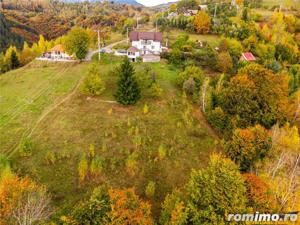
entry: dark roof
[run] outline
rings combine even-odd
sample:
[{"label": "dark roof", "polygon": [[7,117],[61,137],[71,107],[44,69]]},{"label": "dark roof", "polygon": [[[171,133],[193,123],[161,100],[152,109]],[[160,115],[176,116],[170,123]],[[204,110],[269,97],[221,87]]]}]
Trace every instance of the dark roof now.
[{"label": "dark roof", "polygon": [[152,40],[162,42],[162,33],[158,32],[138,32],[134,31],[132,32],[131,32],[129,36],[130,36],[130,41],[147,40]]},{"label": "dark roof", "polygon": [[126,51],[134,53],[140,51],[135,47],[133,46],[131,47]]}]

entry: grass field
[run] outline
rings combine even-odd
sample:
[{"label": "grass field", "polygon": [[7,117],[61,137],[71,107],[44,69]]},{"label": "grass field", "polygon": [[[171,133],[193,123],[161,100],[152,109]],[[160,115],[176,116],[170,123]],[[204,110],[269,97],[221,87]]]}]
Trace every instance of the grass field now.
[{"label": "grass field", "polygon": [[[164,91],[162,98],[156,99],[146,96],[135,106],[125,107],[115,103],[113,95],[115,91],[117,78],[111,71],[118,65],[120,60],[112,56],[105,56],[99,67],[106,86],[106,92],[101,97],[89,97],[81,93],[80,88],[68,99],[53,110],[38,124],[30,139],[31,144],[30,155],[26,156],[14,153],[12,160],[20,175],[28,175],[47,187],[52,195],[54,204],[61,209],[72,206],[76,202],[89,194],[94,187],[104,183],[116,187],[135,187],[138,194],[152,203],[154,215],[157,216],[162,201],[167,193],[176,187],[180,187],[188,180],[191,169],[203,167],[207,162],[209,153],[218,149],[218,142],[216,137],[202,118],[198,108],[188,103],[187,99],[183,98],[176,84],[177,69],[163,62],[149,64],[156,73],[160,84]],[[5,151],[18,142],[22,133],[35,122],[42,112],[68,93],[86,72],[87,64],[79,64],[68,67],[64,65],[55,65],[39,66],[34,64],[30,67],[5,74],[1,79],[1,94],[2,98],[1,125],[7,127],[1,130],[2,147]],[[102,167],[101,173],[96,176],[89,174],[87,179],[80,185],[78,175],[78,163],[83,154],[88,155],[90,145],[94,145],[96,155],[101,159]],[[149,181],[154,181],[156,185],[155,197],[148,199],[145,195],[145,188]],[[8,123],[9,118],[3,116],[7,111],[10,118],[15,112],[19,112],[14,120]],[[41,91],[45,94],[31,103],[27,103]],[[145,114],[143,109],[145,102],[149,107],[149,112]],[[137,72],[142,66],[142,62],[135,64]],[[26,102],[26,106],[17,108],[16,104]],[[89,163],[93,159],[88,157]]]},{"label": "grass field", "polygon": [[189,40],[191,41],[195,41],[199,40],[201,41],[205,41],[210,44],[210,45],[214,47],[218,46],[219,43],[221,39],[220,36],[208,34],[207,35],[195,34],[188,33],[185,31],[177,29],[174,29],[167,33],[169,34],[165,33],[164,34],[164,40],[168,34],[169,42],[170,40],[170,45],[175,41],[178,36],[184,34],[188,34],[189,36]]},{"label": "grass field", "polygon": [[5,153],[7,154],[14,149],[22,137],[29,133],[38,119],[49,107],[69,93],[71,89],[75,87],[77,83],[84,74],[83,71],[87,64],[76,65],[72,64],[59,64],[40,62],[34,62],[29,65],[20,69],[6,73],[0,77],[0,140],[0,153]]}]

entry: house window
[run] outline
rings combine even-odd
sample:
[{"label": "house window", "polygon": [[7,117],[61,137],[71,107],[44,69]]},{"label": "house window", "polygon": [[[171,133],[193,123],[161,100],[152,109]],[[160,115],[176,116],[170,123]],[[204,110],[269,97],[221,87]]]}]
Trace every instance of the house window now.
[{"label": "house window", "polygon": [[154,49],[155,49],[155,46],[152,45],[151,48]]}]

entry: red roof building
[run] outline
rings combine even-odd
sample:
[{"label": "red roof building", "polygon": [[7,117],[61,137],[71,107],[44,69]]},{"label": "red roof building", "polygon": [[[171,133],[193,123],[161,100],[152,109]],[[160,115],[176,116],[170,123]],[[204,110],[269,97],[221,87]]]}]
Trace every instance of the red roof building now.
[{"label": "red roof building", "polygon": [[242,53],[242,55],[240,59],[240,61],[248,61],[249,62],[257,60],[256,59],[252,53],[250,52],[244,52],[246,53]]},{"label": "red roof building", "polygon": [[159,42],[162,42],[162,33],[158,32],[138,32],[134,31],[130,33],[129,38],[130,36],[130,41],[149,40],[155,41]]}]

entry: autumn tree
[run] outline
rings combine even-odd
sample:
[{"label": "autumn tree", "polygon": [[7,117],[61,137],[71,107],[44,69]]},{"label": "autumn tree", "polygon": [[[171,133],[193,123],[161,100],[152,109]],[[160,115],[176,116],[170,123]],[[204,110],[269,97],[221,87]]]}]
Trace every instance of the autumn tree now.
[{"label": "autumn tree", "polygon": [[220,103],[225,113],[231,116],[234,120],[235,126],[240,127],[247,127],[258,123],[263,125],[268,128],[269,128],[277,122],[283,123],[287,118],[288,92],[288,80],[286,74],[276,75],[271,71],[258,64],[251,64],[239,70],[238,74],[231,79],[228,85],[220,95]]},{"label": "autumn tree", "polygon": [[185,68],[185,70],[179,73],[177,81],[179,85],[179,86],[183,87],[184,83],[189,80],[191,79],[195,84],[195,90],[199,91],[201,86],[202,86],[204,80],[204,76],[203,72],[199,67],[195,66],[189,66]]},{"label": "autumn tree", "polygon": [[226,224],[226,220],[228,212],[242,212],[245,208],[247,199],[246,198],[246,189],[238,168],[231,160],[225,158],[220,155],[214,155],[211,156],[207,169],[193,170],[189,181],[187,187],[188,202],[187,205],[189,213],[189,219],[192,224]]},{"label": "autumn tree", "polygon": [[218,67],[221,72],[226,73],[230,71],[233,67],[232,59],[229,53],[227,52],[221,52],[218,56]]},{"label": "autumn tree", "polygon": [[117,189],[109,189],[108,193],[110,198],[111,206],[111,211],[107,213],[111,225],[125,224],[136,225],[148,225],[153,224],[153,220],[151,216],[151,208],[150,204],[141,200],[135,193],[134,189],[127,189],[123,190]]},{"label": "autumn tree", "polygon": [[65,42],[65,46],[67,51],[70,55],[75,54],[75,55],[78,59],[83,60],[86,56],[88,52],[89,44],[89,37],[86,31],[87,30],[81,29],[83,28],[74,27],[68,34],[66,39]]},{"label": "autumn tree", "polygon": [[89,69],[86,77],[83,84],[83,92],[88,94],[95,95],[93,96],[101,95],[105,89],[105,87],[100,75],[99,68],[96,66],[98,65],[92,65]]},{"label": "autumn tree", "polygon": [[227,156],[237,163],[242,171],[248,171],[254,169],[256,164],[257,163],[264,159],[265,156],[267,155],[271,148],[271,140],[269,135],[266,129],[259,125],[249,128],[241,129],[236,129],[233,134],[230,140],[226,142],[225,147],[226,152]]},{"label": "autumn tree", "polygon": [[130,105],[134,104],[141,98],[140,89],[137,82],[136,78],[134,76],[135,71],[132,65],[127,57],[125,57],[121,66],[118,70],[119,76],[117,93],[116,91],[115,96],[118,102],[124,105]]},{"label": "autumn tree", "polygon": [[225,52],[227,51],[230,55],[232,59],[233,63],[233,65],[237,65],[243,50],[241,43],[237,40],[236,39],[232,39],[226,38],[228,39],[224,39],[220,42],[219,47],[221,52]]},{"label": "autumn tree", "polygon": [[271,186],[274,193],[277,201],[280,205],[280,209],[291,210],[291,211],[295,210],[295,204],[300,200],[297,194],[300,188],[300,179],[299,181],[300,173],[300,138],[297,127],[287,124],[281,128],[277,125],[272,128],[272,149],[269,153],[268,157],[268,161],[264,164],[260,172],[265,179],[265,181]]},{"label": "autumn tree", "polygon": [[21,178],[11,173],[6,173],[0,177],[0,224],[6,225],[7,224],[40,224],[49,218],[51,213],[50,204],[50,200],[49,196],[44,188],[38,185],[32,181],[27,177]]},{"label": "autumn tree", "polygon": [[108,188],[105,186],[100,186],[94,190],[92,195],[88,201],[84,201],[79,203],[72,212],[70,220],[75,222],[75,224],[85,224],[96,225],[100,224],[107,225],[117,225],[121,224],[140,225],[149,225],[153,224],[153,220],[151,216],[151,206],[146,202],[140,199],[135,193],[134,189],[118,189]]},{"label": "autumn tree", "polygon": [[246,173],[241,176],[244,178],[247,191],[247,197],[248,201],[247,205],[252,208],[253,211],[265,212],[269,212],[275,209],[276,205],[276,203],[271,191],[271,187],[265,182],[260,178],[254,174],[250,173]]},{"label": "autumn tree", "polygon": [[36,56],[34,54],[31,49],[28,45],[27,42],[24,42],[23,48],[21,53],[20,56],[20,63],[21,65],[25,65],[32,61]]},{"label": "autumn tree", "polygon": [[210,32],[211,24],[211,19],[209,15],[204,11],[200,11],[195,17],[194,21],[194,25],[196,32],[202,34],[206,34]]},{"label": "autumn tree", "polygon": [[105,224],[109,222],[107,214],[111,209],[110,198],[108,192],[108,188],[105,186],[101,186],[96,188],[95,188],[91,196],[88,201],[83,201],[77,204],[72,212],[71,219],[75,220],[76,224],[88,224],[92,225]]},{"label": "autumn tree", "polygon": [[179,224],[184,225],[182,224],[187,224],[188,216],[188,209],[186,205],[185,197],[183,193],[176,189],[172,192],[173,193],[167,195],[162,205],[162,208],[161,215],[159,220],[161,224],[172,225]]},{"label": "autumn tree", "polygon": [[39,47],[41,53],[43,53],[47,51],[47,42],[43,36],[44,35],[39,35],[38,47]]}]

